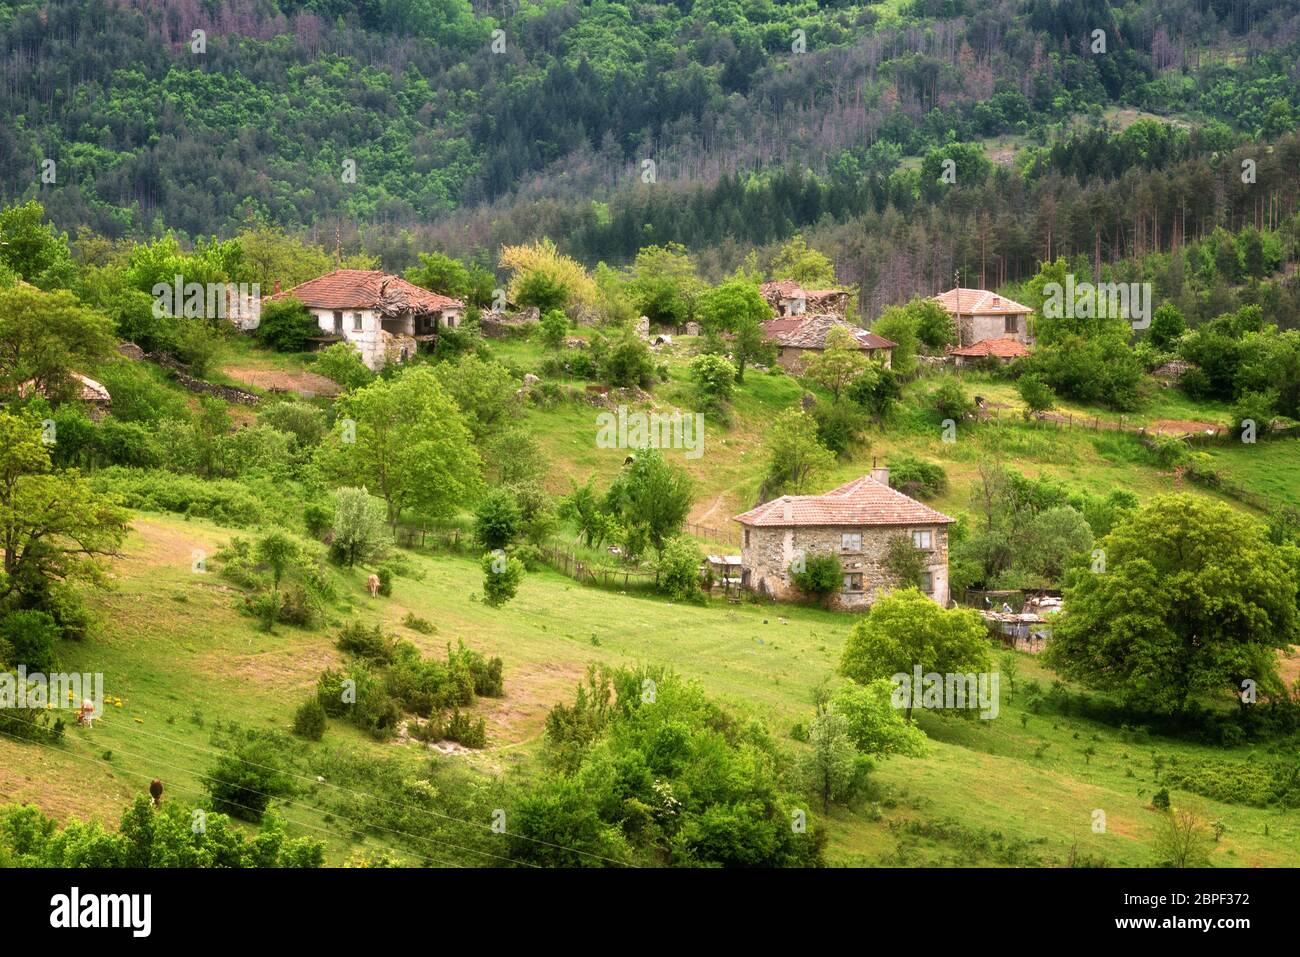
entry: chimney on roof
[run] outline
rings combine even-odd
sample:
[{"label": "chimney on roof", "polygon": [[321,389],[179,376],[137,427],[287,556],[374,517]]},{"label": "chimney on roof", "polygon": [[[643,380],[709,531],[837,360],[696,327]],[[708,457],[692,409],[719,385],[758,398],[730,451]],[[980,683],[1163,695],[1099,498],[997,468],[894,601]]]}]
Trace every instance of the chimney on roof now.
[{"label": "chimney on roof", "polygon": [[889,486],[889,470],[888,466],[882,467],[875,466],[875,461],[873,458],[873,466],[869,473],[871,479],[887,487]]},{"label": "chimney on roof", "polygon": [[783,521],[788,522],[792,521],[792,503],[788,496],[783,496],[782,500],[783,508]]},{"label": "chimney on roof", "polygon": [[273,286],[273,293],[278,295],[281,291],[281,283],[279,279],[275,279]]}]

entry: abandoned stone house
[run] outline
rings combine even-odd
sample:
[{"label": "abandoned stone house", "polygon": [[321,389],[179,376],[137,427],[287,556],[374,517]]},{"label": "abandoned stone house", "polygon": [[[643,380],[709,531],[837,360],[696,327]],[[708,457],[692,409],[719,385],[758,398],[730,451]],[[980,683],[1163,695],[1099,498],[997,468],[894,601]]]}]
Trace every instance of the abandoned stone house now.
[{"label": "abandoned stone house", "polygon": [[352,343],[369,369],[379,369],[388,362],[403,361],[418,350],[419,343],[435,341],[440,329],[459,327],[464,313],[464,304],[458,300],[428,291],[394,275],[369,270],[339,269],[282,292],[277,290],[269,299],[294,298],[301,302],[316,318],[326,340],[335,339]]},{"label": "abandoned stone house", "polygon": [[800,316],[809,312],[845,316],[849,305],[849,293],[839,289],[805,289],[792,280],[767,281],[760,286],[760,293],[773,309],[777,317],[787,318]]},{"label": "abandoned stone house", "polygon": [[895,343],[833,315],[819,314],[769,320],[763,324],[765,337],[776,345],[778,364],[794,374],[801,374],[811,358],[825,349],[827,336],[832,328],[841,327],[850,333],[860,349],[867,352],[869,357],[881,361],[885,367],[890,367]]},{"label": "abandoned stone house", "polygon": [[1030,344],[1029,324],[1030,308],[987,290],[958,287],[933,297],[955,320],[958,334],[958,347],[968,347],[985,340],[996,339],[1011,339],[1022,344]]},{"label": "abandoned stone house", "polygon": [[798,559],[821,555],[836,555],[843,570],[842,586],[830,603],[842,609],[867,609],[881,594],[899,585],[886,565],[891,540],[903,536],[925,555],[922,589],[942,606],[949,603],[948,556],[948,527],[954,520],[888,486],[888,469],[880,468],[822,495],[782,496],[734,518],[742,526],[741,577],[743,587],[782,601],[802,597],[792,578],[791,567]]}]

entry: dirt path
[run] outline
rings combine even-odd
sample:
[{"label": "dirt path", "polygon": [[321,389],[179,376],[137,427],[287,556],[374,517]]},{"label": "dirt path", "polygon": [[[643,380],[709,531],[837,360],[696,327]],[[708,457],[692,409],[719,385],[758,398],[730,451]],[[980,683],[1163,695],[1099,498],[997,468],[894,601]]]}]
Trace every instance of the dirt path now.
[{"label": "dirt path", "polygon": [[721,506],[726,493],[724,490],[718,495],[704,512],[693,521],[697,524],[704,525],[710,524],[710,520]]}]

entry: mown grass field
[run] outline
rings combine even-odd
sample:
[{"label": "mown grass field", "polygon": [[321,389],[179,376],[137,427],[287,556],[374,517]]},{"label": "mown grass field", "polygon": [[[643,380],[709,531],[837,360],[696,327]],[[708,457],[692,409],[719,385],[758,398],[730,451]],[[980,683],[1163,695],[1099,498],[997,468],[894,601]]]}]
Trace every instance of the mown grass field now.
[{"label": "mown grass field", "polygon": [[[434,655],[456,640],[505,660],[507,696],[475,705],[488,721],[489,747],[478,754],[438,756],[416,743],[376,743],[334,720],[322,742],[305,746],[308,764],[334,751],[399,758],[417,778],[434,764],[463,766],[487,777],[534,772],[546,711],[569,696],[589,663],[663,663],[695,679],[737,711],[762,719],[796,751],[788,729],[810,716],[813,688],[833,673],[853,618],[809,608],[716,604],[698,607],[582,586],[551,571],[529,575],[515,601],[496,611],[476,601],[482,572],[469,558],[420,553],[412,560],[424,580],[398,579],[391,599],[368,599],[361,570],[337,573],[344,597],[333,613],[334,625],[351,616],[380,623]],[[308,631],[281,626],[268,635],[236,610],[238,594],[216,576],[192,571],[194,549],[210,554],[230,532],[173,516],[139,515],[124,558],[114,563],[115,589],[94,602],[105,624],[101,638],[58,648],[65,670],[104,671],[109,696],[122,699],[94,729],[71,728],[59,749],[0,739],[0,789],[6,800],[31,801],[60,816],[97,816],[113,824],[121,807],[156,775],[166,782],[167,799],[194,804],[202,797],[204,775],[216,756],[212,730],[223,722],[285,730],[321,670],[336,660],[331,627]],[[1063,864],[1073,850],[1118,865],[1150,865],[1156,812],[1147,809],[1155,783],[1153,757],[1249,760],[1265,750],[1204,748],[1048,714],[1026,716],[1006,687],[996,720],[968,722],[920,717],[933,745],[927,758],[882,761],[875,772],[876,798],[858,810],[832,810],[830,860],[840,864]],[[1300,865],[1300,815],[1222,804],[1174,791],[1175,804],[1188,801],[1228,828],[1215,848],[1215,864],[1226,866]],[[305,781],[299,794],[275,805],[293,834],[326,839],[331,863],[385,846],[410,859],[420,858],[419,834],[361,833],[347,821],[316,809],[325,786]],[[1029,655],[1019,655],[1020,683],[1052,680]],[[438,632],[427,637],[400,626],[408,610],[437,624]],[[1106,834],[1091,831],[1096,808],[1107,814]]]}]

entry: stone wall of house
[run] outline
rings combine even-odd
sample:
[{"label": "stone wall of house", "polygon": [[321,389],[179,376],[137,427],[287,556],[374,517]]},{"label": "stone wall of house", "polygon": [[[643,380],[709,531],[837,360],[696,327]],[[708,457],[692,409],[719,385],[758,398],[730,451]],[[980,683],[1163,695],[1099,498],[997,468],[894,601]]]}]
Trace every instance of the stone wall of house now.
[{"label": "stone wall of house", "polygon": [[[832,605],[847,609],[869,607],[882,591],[896,587],[897,583],[886,567],[889,541],[897,536],[910,536],[914,528],[932,531],[932,541],[927,568],[933,579],[932,597],[945,607],[949,601],[947,525],[907,526],[743,526],[741,555],[745,585],[758,592],[781,600],[794,600],[802,597],[790,578],[789,568],[799,554],[807,557],[830,554],[839,557],[844,574],[862,574],[862,592],[836,592]],[[842,547],[842,534],[859,532],[862,536],[861,550],[845,551]]]},{"label": "stone wall of house", "polygon": [[960,320],[961,345],[966,346],[988,339],[1011,338],[1026,343],[1026,315],[1014,315],[1010,317],[1015,320],[1015,332],[1006,331],[1007,315],[992,315],[962,316]]},{"label": "stone wall of house", "polygon": [[817,350],[813,350],[791,347],[778,347],[777,355],[778,363],[781,367],[793,374],[798,375],[802,374],[809,360],[817,354]]}]

